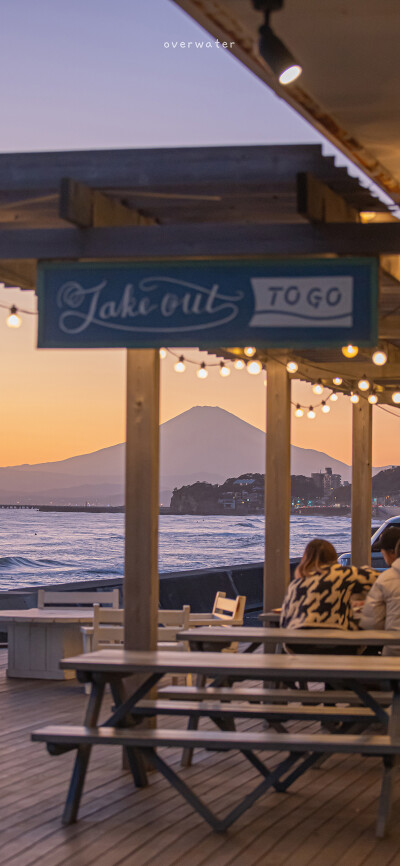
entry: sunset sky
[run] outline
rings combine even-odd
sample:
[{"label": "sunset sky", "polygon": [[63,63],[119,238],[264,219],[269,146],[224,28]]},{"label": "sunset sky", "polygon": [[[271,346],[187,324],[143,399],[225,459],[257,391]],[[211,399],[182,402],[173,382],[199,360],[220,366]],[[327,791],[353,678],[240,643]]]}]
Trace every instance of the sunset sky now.
[{"label": "sunset sky", "polygon": [[[169,0],[49,0],[1,0],[0,9],[2,48],[0,55],[0,80],[8,82],[1,95],[0,152],[14,151],[241,144],[314,143],[324,139],[224,50],[173,52],[162,47],[165,40],[187,40],[201,36],[202,30]],[[8,311],[0,309],[0,342],[2,423],[0,427],[0,466],[49,461],[91,451],[123,441],[125,417],[125,352],[117,350],[63,351],[35,350],[37,317],[25,315],[21,329],[13,332],[2,323]],[[172,357],[162,363],[161,421],[165,421],[194,405],[219,405],[263,430],[265,426],[265,389],[262,375],[253,378],[244,371],[234,373],[224,381],[215,369],[203,383],[196,378],[194,365],[181,375],[174,373]],[[320,450],[351,463],[351,407],[347,398],[341,398],[327,417],[319,415],[315,421],[293,419],[293,444]],[[400,463],[400,412],[394,417],[374,407],[374,466]],[[35,310],[35,299],[32,293],[4,290],[0,290],[0,303]],[[311,402],[311,387],[296,382],[293,397],[303,403]],[[192,349],[185,354],[196,360],[201,356]]]}]

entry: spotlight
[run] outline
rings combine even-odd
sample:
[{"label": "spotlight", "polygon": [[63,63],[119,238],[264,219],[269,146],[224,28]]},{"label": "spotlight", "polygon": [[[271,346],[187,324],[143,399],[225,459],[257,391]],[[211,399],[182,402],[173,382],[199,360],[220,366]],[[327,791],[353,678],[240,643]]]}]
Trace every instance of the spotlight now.
[{"label": "spotlight", "polygon": [[279,80],[282,85],[287,85],[295,81],[302,74],[302,68],[281,40],[276,36],[271,27],[269,21],[269,15],[272,10],[280,7],[283,3],[270,2],[270,0],[255,0],[254,6],[265,11],[265,22],[259,29],[259,50],[260,54],[270,67]]},{"label": "spotlight", "polygon": [[295,412],[295,416],[299,418],[303,417],[304,413],[302,408],[301,408],[300,404],[297,404],[296,407]]},{"label": "spotlight", "polygon": [[386,364],[388,359],[387,356],[386,352],[382,349],[378,349],[373,353],[372,358],[372,360],[374,364],[378,366],[382,366]]},{"label": "spotlight", "polygon": [[255,375],[259,374],[262,370],[262,365],[259,361],[255,360],[247,364],[247,370],[249,374]]},{"label": "spotlight", "polygon": [[358,353],[358,347],[351,344],[348,345],[343,347],[342,348],[342,354],[347,358],[351,358],[349,359],[356,357]]},{"label": "spotlight", "polygon": [[296,361],[289,361],[286,365],[286,369],[288,373],[292,373],[293,374],[297,372],[298,370],[298,365]]}]

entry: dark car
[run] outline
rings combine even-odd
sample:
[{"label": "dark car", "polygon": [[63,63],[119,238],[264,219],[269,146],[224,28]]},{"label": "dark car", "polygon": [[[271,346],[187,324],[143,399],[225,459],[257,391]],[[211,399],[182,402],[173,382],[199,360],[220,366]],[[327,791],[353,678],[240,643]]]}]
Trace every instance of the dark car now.
[{"label": "dark car", "polygon": [[[383,571],[388,567],[386,564],[380,551],[380,539],[382,534],[385,529],[391,526],[400,526],[400,514],[389,518],[375,531],[371,538],[371,567],[378,571]],[[339,555],[339,562],[343,565],[351,565],[351,553],[346,553]]]}]

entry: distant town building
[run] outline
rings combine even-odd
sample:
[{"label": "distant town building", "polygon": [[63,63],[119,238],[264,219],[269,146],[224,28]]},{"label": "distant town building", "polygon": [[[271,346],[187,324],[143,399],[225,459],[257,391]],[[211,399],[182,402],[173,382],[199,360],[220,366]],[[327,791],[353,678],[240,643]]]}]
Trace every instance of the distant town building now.
[{"label": "distant town building", "polygon": [[333,473],[331,467],[326,467],[324,472],[312,473],[311,477],[319,492],[325,495],[329,495],[333,491],[337,489],[341,486],[341,475]]}]

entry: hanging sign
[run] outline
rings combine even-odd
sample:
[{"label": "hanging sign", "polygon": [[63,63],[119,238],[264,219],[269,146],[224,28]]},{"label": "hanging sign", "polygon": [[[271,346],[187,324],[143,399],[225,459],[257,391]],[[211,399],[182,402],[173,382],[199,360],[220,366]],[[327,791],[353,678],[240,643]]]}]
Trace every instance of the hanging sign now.
[{"label": "hanging sign", "polygon": [[377,339],[378,265],[373,258],[303,259],[270,259],[148,262],[42,263],[38,268],[39,324],[38,346],[50,348],[120,347],[155,348],[163,346],[211,348],[221,346],[253,345],[260,348],[279,347],[335,346],[350,342],[362,346],[374,345]]}]

